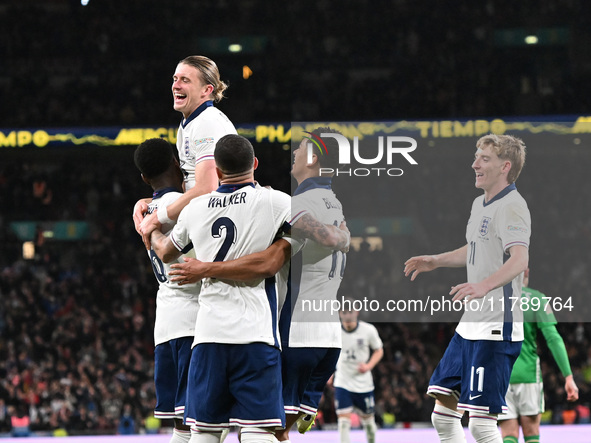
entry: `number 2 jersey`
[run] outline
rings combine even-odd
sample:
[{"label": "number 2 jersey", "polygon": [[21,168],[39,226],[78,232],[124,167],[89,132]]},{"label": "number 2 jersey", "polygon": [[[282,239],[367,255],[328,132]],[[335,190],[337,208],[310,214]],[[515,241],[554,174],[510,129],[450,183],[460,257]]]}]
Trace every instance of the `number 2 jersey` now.
[{"label": "number 2 jersey", "polygon": [[[282,192],[248,184],[222,185],[214,192],[195,198],[183,209],[171,234],[171,241],[181,251],[192,242],[197,260],[208,262],[230,260],[265,250],[276,238],[289,229],[291,206],[290,196]],[[258,342],[280,347],[278,329],[278,308],[275,281],[274,277],[266,279],[257,279],[246,282],[208,278],[203,280],[199,299],[200,307],[195,326],[194,346],[200,343],[244,344]]]},{"label": "number 2 jersey", "polygon": [[[483,195],[474,200],[466,231],[467,247],[467,282],[478,283],[496,272],[510,257],[508,250],[513,246],[522,246],[529,248],[531,221],[529,210],[525,201],[518,192],[514,184],[511,184],[486,203]],[[468,340],[523,341],[523,314],[520,308],[520,299],[524,274],[520,274],[507,284],[491,291],[483,298],[467,302],[465,311],[456,330],[461,337]]]},{"label": "number 2 jersey", "polygon": [[[288,335],[288,346],[293,347],[341,348],[341,326],[337,311],[332,311],[330,302],[337,299],[337,293],[344,274],[346,255],[339,251],[334,251],[317,243],[310,239],[306,239],[300,251],[291,258],[291,278],[289,298],[282,309],[292,309]],[[307,213],[321,223],[339,226],[344,219],[342,206],[331,188],[331,177],[313,177],[305,180],[296,188],[292,201],[292,226],[302,216]],[[287,326],[283,324],[289,321],[289,316],[282,312],[282,334],[287,335]]]},{"label": "number 2 jersey", "polygon": [[[156,302],[156,314],[154,332],[155,346],[179,337],[192,337],[199,308],[198,297],[201,285],[200,283],[189,284],[180,286],[176,283],[171,282],[169,278],[172,263],[183,262],[183,256],[171,263],[163,263],[152,249],[148,252],[155,275],[159,285]],[[153,199],[148,208],[148,214],[159,208],[165,207],[176,201],[183,194],[172,188],[166,188],[161,190],[154,192]],[[172,229],[172,224],[162,226],[162,231],[166,236]]]}]

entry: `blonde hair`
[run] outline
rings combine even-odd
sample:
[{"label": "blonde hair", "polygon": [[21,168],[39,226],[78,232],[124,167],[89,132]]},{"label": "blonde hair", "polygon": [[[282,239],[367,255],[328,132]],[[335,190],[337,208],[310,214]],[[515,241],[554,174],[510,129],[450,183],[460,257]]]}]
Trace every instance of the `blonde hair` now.
[{"label": "blonde hair", "polygon": [[220,101],[224,98],[224,92],[229,86],[221,80],[218,68],[214,61],[204,56],[193,55],[195,56],[189,56],[179,62],[196,68],[200,73],[201,79],[204,84],[209,84],[213,86],[213,90],[211,94],[216,103]]},{"label": "blonde hair", "polygon": [[525,163],[526,153],[526,146],[522,140],[516,137],[509,135],[488,134],[480,138],[477,142],[476,147],[481,149],[489,145],[500,159],[511,161],[511,167],[507,176],[507,179],[510,184],[515,182],[519,176]]}]

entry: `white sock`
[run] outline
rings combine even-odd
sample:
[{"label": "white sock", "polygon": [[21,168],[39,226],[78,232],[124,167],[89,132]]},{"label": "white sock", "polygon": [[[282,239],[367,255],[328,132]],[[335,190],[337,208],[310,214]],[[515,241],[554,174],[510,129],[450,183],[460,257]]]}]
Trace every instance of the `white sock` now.
[{"label": "white sock", "polygon": [[431,417],[433,425],[437,431],[440,441],[450,443],[465,443],[466,440],[463,428],[461,424],[462,413],[449,409],[442,405],[436,403]]},{"label": "white sock", "polygon": [[350,418],[346,417],[339,417],[338,420],[338,428],[340,440],[340,443],[350,443],[350,436],[351,422]]},{"label": "white sock", "polygon": [[278,441],[273,433],[269,430],[265,428],[253,427],[246,428],[241,428],[241,443],[277,443]]},{"label": "white sock", "polygon": [[489,414],[473,412],[470,412],[469,429],[477,443],[502,443],[502,438],[497,425],[497,414]]},{"label": "white sock", "polygon": [[377,430],[377,426],[375,421],[375,417],[373,415],[366,418],[361,418],[361,423],[365,431],[368,443],[375,443],[375,438]]},{"label": "white sock", "polygon": [[169,443],[188,443],[191,437],[191,432],[188,430],[183,430],[175,428],[172,435],[170,440]]},{"label": "white sock", "polygon": [[196,432],[192,430],[191,433],[191,437],[188,443],[220,443],[221,432],[212,433],[206,432]]}]

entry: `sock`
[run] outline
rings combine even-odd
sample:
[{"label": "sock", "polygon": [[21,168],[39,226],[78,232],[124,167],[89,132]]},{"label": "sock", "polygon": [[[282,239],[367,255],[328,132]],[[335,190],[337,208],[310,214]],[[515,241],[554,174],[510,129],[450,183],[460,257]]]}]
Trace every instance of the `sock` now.
[{"label": "sock", "polygon": [[525,436],[524,439],[525,443],[539,443],[540,441],[540,436],[538,435],[534,435],[530,436]]},{"label": "sock", "polygon": [[502,439],[501,434],[497,426],[497,414],[489,414],[474,412],[470,412],[469,428],[472,435],[476,441],[476,443],[502,443]]},{"label": "sock", "polygon": [[518,443],[518,438],[513,436],[507,436],[503,438],[503,443]]},{"label": "sock", "polygon": [[221,432],[212,433],[206,432],[196,432],[192,430],[191,433],[191,437],[188,443],[220,443]]},{"label": "sock", "polygon": [[466,441],[464,431],[461,423],[462,413],[450,409],[442,405],[436,403],[431,417],[433,425],[437,431],[440,441],[450,443],[465,443]]},{"label": "sock", "polygon": [[375,418],[373,415],[368,417],[361,419],[361,423],[365,431],[368,443],[375,443],[375,437],[377,430],[376,421],[375,423]]},{"label": "sock", "polygon": [[350,418],[346,417],[339,417],[338,420],[338,428],[340,440],[340,443],[350,443],[350,436],[351,422]]},{"label": "sock", "polygon": [[253,427],[246,428],[241,428],[241,443],[277,443],[278,441],[275,437],[273,433],[269,430],[265,428]]},{"label": "sock", "polygon": [[188,443],[191,437],[191,433],[189,430],[185,430],[174,428],[173,433],[169,443]]}]

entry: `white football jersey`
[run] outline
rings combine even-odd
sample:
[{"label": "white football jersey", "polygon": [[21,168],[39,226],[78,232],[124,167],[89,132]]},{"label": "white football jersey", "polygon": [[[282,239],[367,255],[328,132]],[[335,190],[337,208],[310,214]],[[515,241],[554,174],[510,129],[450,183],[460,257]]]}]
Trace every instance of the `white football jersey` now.
[{"label": "white football jersey", "polygon": [[[529,210],[525,201],[512,183],[488,202],[484,202],[484,196],[477,197],[473,204],[466,231],[467,247],[467,277],[470,284],[480,282],[497,271],[509,257],[508,251],[512,246],[521,245],[529,248],[531,221]],[[474,340],[515,341],[523,341],[523,315],[519,303],[522,287],[523,275],[521,274],[509,283],[488,293],[484,298],[467,302],[465,312],[457,328],[457,332],[465,339]]]},{"label": "white football jersey", "polygon": [[[192,242],[197,259],[208,262],[234,259],[266,249],[278,235],[289,230],[291,203],[290,196],[282,192],[259,187],[255,188],[253,184],[222,185],[214,192],[195,198],[183,209],[171,234],[171,240],[180,251]],[[278,324],[278,303],[274,278],[242,282],[204,278],[199,298],[200,306],[195,327],[194,346],[200,343],[216,343],[243,344],[260,342],[279,347]]]},{"label": "white football jersey", "polygon": [[232,123],[223,112],[213,106],[213,101],[207,101],[195,110],[188,118],[183,120],[180,125],[177,134],[177,140],[176,144],[179,155],[180,165],[185,175],[185,186],[186,190],[191,189],[195,184],[195,166],[199,163],[205,160],[213,160],[215,145],[220,138],[228,134],[237,134],[236,129]]},{"label": "white football jersey", "polygon": [[[178,258],[175,262],[167,263],[163,263],[153,250],[148,250],[148,255],[152,264],[153,270],[159,285],[156,302],[156,314],[154,332],[155,346],[176,338],[193,336],[195,323],[199,308],[198,297],[201,285],[200,283],[189,284],[180,286],[176,283],[171,282],[169,278],[170,266],[174,263],[182,263],[185,255]],[[168,188],[154,192],[153,199],[148,208],[148,213],[153,213],[156,209],[168,206],[178,199],[182,194],[175,189]],[[172,230],[173,224],[161,226],[163,234],[168,234]]]},{"label": "white football jersey", "polygon": [[377,330],[373,325],[359,320],[357,327],[352,331],[347,331],[342,327],[342,350],[338,361],[334,378],[334,386],[342,388],[354,393],[366,393],[374,390],[374,384],[371,370],[361,374],[358,369],[359,364],[368,362],[373,352],[384,347]]},{"label": "white football jersey", "polygon": [[[343,277],[346,260],[346,255],[339,251],[334,251],[307,238],[300,251],[291,258],[291,270],[290,303],[285,305],[284,309],[292,308],[291,323],[289,329],[289,347],[341,347],[341,328],[337,310],[331,312],[330,302],[337,299],[337,293]],[[342,206],[331,188],[331,179],[326,177],[315,177],[304,180],[297,188],[292,199],[292,225],[307,212],[321,223],[339,226],[344,219]]]}]

